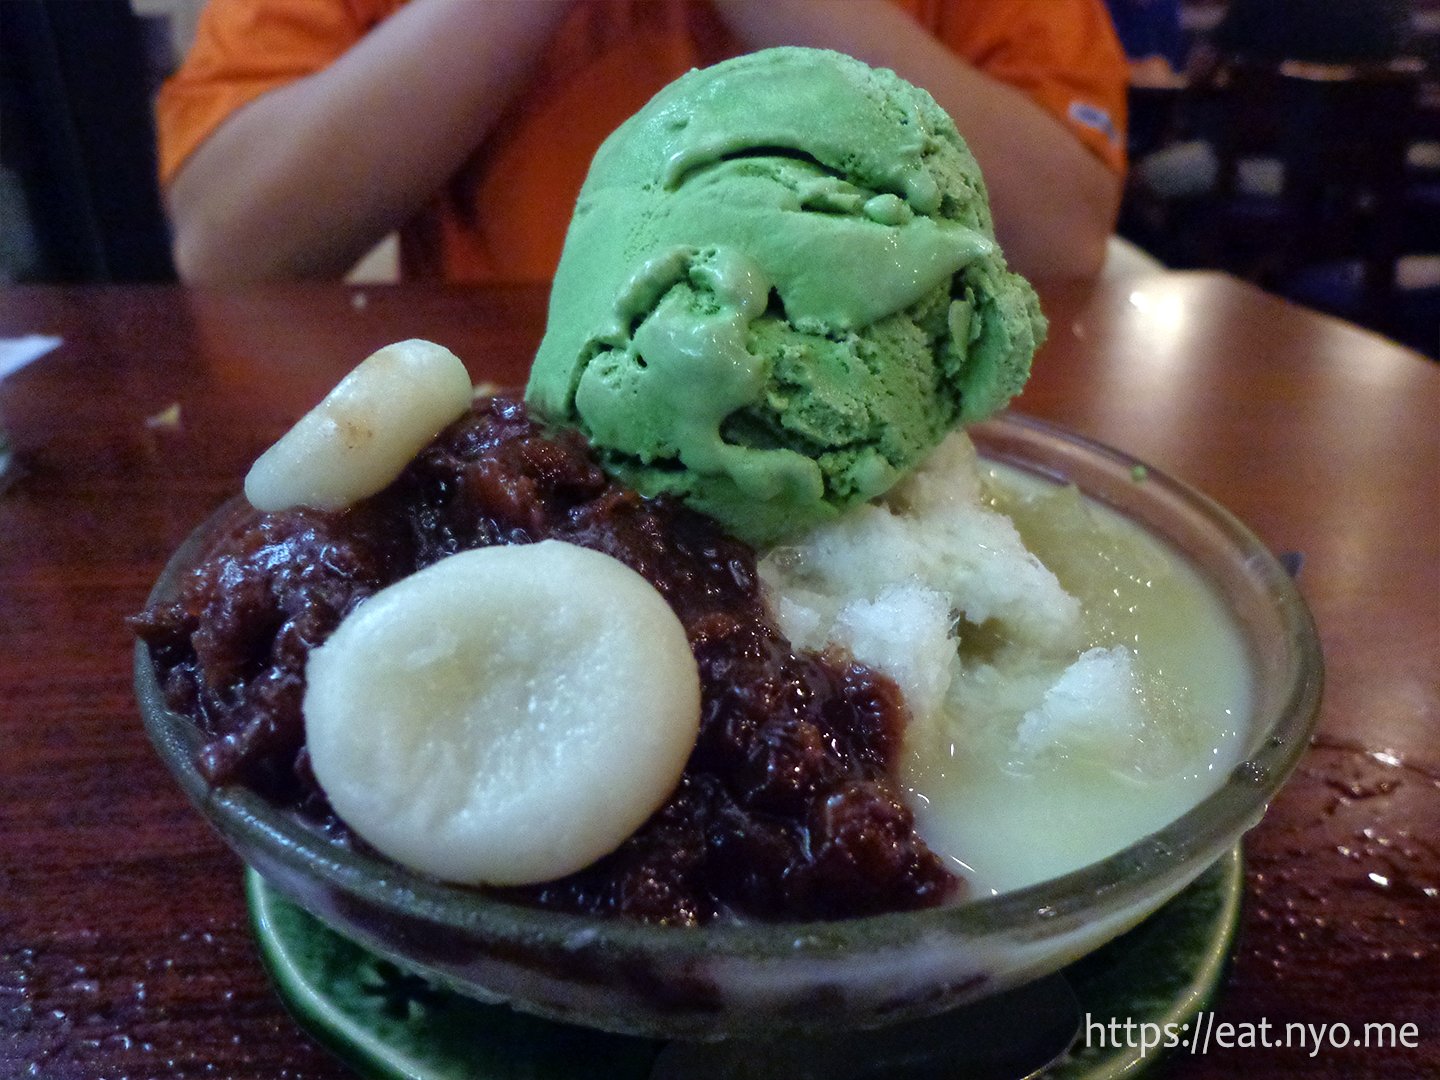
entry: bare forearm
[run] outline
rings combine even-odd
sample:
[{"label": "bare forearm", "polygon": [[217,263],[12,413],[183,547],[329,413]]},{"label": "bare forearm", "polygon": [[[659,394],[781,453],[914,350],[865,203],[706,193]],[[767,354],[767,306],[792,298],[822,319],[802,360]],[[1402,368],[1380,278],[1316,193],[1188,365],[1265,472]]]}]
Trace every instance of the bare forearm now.
[{"label": "bare forearm", "polygon": [[894,71],[930,92],[955,120],[985,174],[999,238],[1013,267],[1024,274],[1090,278],[1098,272],[1119,205],[1121,180],[1052,117],[1019,90],[998,82],[963,62],[886,0],[854,0],[838,5],[797,0],[715,0],[723,18],[750,49],[785,44],[831,48]]},{"label": "bare forearm", "polygon": [[570,4],[559,0],[490,3],[477,0],[417,0],[377,28],[329,68],[260,97],[231,116],[192,156],[169,187],[168,202],[175,233],[175,257],[182,278],[194,281],[256,280],[337,275],[432,196],[487,136]]}]

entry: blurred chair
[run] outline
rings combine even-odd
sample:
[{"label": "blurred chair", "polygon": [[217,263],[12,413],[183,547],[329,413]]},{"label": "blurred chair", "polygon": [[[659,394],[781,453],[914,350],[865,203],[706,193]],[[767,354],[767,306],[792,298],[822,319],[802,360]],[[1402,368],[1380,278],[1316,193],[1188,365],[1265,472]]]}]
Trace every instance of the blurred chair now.
[{"label": "blurred chair", "polygon": [[27,263],[19,278],[53,282],[136,282],[173,280],[168,230],[158,190],[150,91],[142,30],[128,0],[0,0],[0,38],[5,43],[0,66],[0,151],[14,204],[6,207],[6,228],[26,232]]},{"label": "blurred chair", "polygon": [[[1287,61],[1275,64],[1231,63],[1222,70],[1218,83],[1224,119],[1216,139],[1217,179],[1206,226],[1216,262],[1271,289],[1289,294],[1300,277],[1321,263],[1358,262],[1361,271],[1354,296],[1341,299],[1353,317],[1382,320],[1393,299],[1396,263],[1400,255],[1406,198],[1406,158],[1424,66],[1412,59],[1381,64],[1335,65]],[[1281,180],[1272,194],[1247,190],[1238,181],[1247,162],[1269,158],[1277,164]]]}]

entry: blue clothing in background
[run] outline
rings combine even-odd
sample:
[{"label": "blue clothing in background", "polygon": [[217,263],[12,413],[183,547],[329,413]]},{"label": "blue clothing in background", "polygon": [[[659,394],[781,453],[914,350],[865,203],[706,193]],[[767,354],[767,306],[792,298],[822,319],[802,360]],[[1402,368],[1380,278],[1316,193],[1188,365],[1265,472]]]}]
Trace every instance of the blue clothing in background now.
[{"label": "blue clothing in background", "polygon": [[1164,57],[1175,71],[1184,71],[1187,59],[1187,42],[1180,24],[1179,0],[1106,0],[1118,36],[1128,58],[1133,61],[1156,55]]}]

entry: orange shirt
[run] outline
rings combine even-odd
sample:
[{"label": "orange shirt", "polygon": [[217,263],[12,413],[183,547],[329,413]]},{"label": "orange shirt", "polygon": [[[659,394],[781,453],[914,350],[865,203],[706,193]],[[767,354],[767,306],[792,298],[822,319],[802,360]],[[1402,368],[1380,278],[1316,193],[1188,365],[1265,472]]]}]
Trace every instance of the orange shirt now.
[{"label": "orange shirt", "polygon": [[[573,8],[545,50],[530,84],[467,165],[401,232],[401,266],[405,277],[474,282],[546,281],[553,275],[575,200],[594,152],[604,137],[664,86],[692,67],[711,64],[739,50],[708,4],[694,0],[590,0]],[[964,61],[1028,94],[1116,171],[1123,170],[1125,63],[1102,0],[893,0]],[[403,4],[405,0],[210,0],[199,24],[194,45],[182,68],[163,87],[157,103],[161,177],[167,184],[191,153],[232,113],[261,94],[325,68]]]}]

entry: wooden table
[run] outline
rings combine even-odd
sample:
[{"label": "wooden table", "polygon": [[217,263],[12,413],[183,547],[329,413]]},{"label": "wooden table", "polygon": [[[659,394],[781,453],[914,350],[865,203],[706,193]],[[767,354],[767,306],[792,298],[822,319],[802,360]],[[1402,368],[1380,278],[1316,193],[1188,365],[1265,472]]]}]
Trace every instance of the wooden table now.
[{"label": "wooden table", "polygon": [[[345,1072],[296,1028],[266,984],[247,930],[237,861],[189,807],[145,741],[131,696],[126,615],[138,610],[165,557],[209,510],[237,488],[250,461],[345,370],[378,345],[413,335],[449,344],[481,379],[519,383],[543,328],[543,292],[300,286],[251,291],[191,292],[168,287],[11,289],[0,292],[0,336],[53,332],[65,340],[59,349],[0,383],[0,425],[10,436],[18,463],[0,497],[0,1077],[324,1078]],[[1440,1076],[1440,366],[1353,327],[1301,310],[1218,274],[1165,274],[1103,284],[1092,296],[1072,287],[1042,288],[1052,334],[1019,407],[1119,447],[1196,485],[1229,506],[1275,550],[1304,552],[1301,586],[1317,617],[1329,668],[1319,739],[1248,844],[1248,892],[1242,932],[1217,1019],[1280,1028],[1287,1022],[1418,1025],[1413,1048],[1234,1049],[1174,1061],[1178,1076]]]}]

